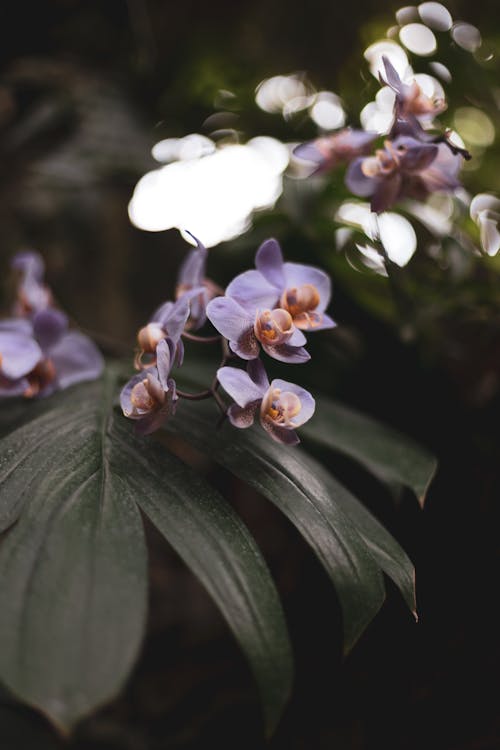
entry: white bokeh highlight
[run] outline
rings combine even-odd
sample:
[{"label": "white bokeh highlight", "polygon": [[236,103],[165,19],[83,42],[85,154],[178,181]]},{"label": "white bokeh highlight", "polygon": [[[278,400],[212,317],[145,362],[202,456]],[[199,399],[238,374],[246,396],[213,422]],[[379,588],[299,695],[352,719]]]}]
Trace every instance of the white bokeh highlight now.
[{"label": "white bokeh highlight", "polygon": [[172,228],[187,229],[209,248],[237,236],[250,229],[253,211],[273,207],[282,192],[282,175],[289,162],[289,152],[285,145],[270,137],[257,137],[245,144],[230,144],[217,148],[208,155],[179,160],[147,173],[138,182],[129,205],[129,216],[132,223],[140,229],[153,232],[162,231]]}]

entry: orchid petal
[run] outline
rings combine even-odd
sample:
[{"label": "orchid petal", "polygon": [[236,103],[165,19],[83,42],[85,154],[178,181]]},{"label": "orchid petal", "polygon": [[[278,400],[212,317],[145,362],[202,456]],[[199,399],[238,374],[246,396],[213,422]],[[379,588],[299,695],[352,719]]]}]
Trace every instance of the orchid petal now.
[{"label": "orchid petal", "polygon": [[288,341],[287,344],[293,347],[300,347],[304,346],[307,342],[306,338],[302,331],[298,328],[294,327],[294,331]]},{"label": "orchid petal", "polygon": [[31,336],[4,329],[2,332],[0,329],[0,373],[10,380],[16,380],[28,374],[37,364],[42,358],[43,354],[38,344]]},{"label": "orchid petal", "polygon": [[319,312],[323,312],[328,305],[331,297],[331,284],[330,277],[324,272],[316,267],[300,264],[288,262],[284,264],[284,272],[285,282],[284,289],[288,289],[300,286],[306,284],[310,284],[316,288],[320,297],[320,301],[315,311]]},{"label": "orchid petal", "polygon": [[70,331],[64,335],[56,345],[50,350],[50,357],[56,369],[58,387],[64,389],[77,383],[96,379],[101,375],[104,365],[103,357],[93,342],[88,337],[77,331]]},{"label": "orchid petal", "polygon": [[247,372],[254,383],[265,392],[269,387],[269,380],[263,364],[260,359],[253,359],[248,362],[247,367]]},{"label": "orchid petal", "polygon": [[297,364],[304,363],[310,360],[310,355],[304,348],[291,346],[288,344],[282,344],[274,346],[274,347],[267,344],[262,344],[262,347],[267,354],[276,360],[289,363],[295,363]]},{"label": "orchid petal", "polygon": [[177,398],[175,381],[171,378],[168,382],[168,387],[164,404],[160,408],[149,413],[137,421],[135,429],[138,434],[144,436],[151,434],[160,428],[169,417],[175,413]]},{"label": "orchid petal", "polygon": [[261,417],[261,425],[274,441],[290,446],[294,446],[300,443],[300,439],[294,430],[291,430],[275,424],[269,417]]},{"label": "orchid petal", "polygon": [[365,157],[359,157],[349,164],[345,177],[345,183],[348,189],[355,195],[362,197],[368,197],[372,195],[376,187],[377,181],[374,177],[370,177],[364,174],[362,170],[362,165]]},{"label": "orchid petal", "polygon": [[166,392],[168,389],[168,382],[170,373],[174,360],[176,352],[176,346],[171,338],[161,340],[156,348],[156,365],[158,373],[158,378],[162,388]]},{"label": "orchid petal", "polygon": [[62,312],[53,308],[47,308],[47,309],[36,312],[33,318],[33,328],[35,337],[44,352],[46,352],[56,345],[66,331],[68,326],[68,320],[66,315]]},{"label": "orchid petal", "polygon": [[244,370],[233,367],[221,367],[217,372],[217,378],[224,389],[240,407],[244,408],[255,401],[261,401],[266,390],[252,380],[249,374]]},{"label": "orchid petal", "polygon": [[371,200],[371,210],[376,213],[381,213],[389,209],[398,199],[400,195],[402,184],[402,176],[398,171],[387,177],[377,181],[376,187]]},{"label": "orchid petal", "polygon": [[234,403],[228,410],[227,415],[231,424],[236,427],[241,429],[245,429],[249,427],[254,423],[255,417],[259,409],[261,401],[260,400],[250,403],[245,407],[241,407]]},{"label": "orchid petal", "polygon": [[271,284],[259,271],[252,269],[236,276],[227,287],[226,292],[226,296],[234,299],[253,317],[257,310],[268,309],[273,309],[278,299],[279,293],[276,287]]},{"label": "orchid petal", "polygon": [[261,244],[257,251],[255,261],[255,266],[269,284],[279,289],[283,288],[284,280],[284,276],[283,267],[284,265],[282,252],[279,243],[274,238],[270,238]]},{"label": "orchid petal", "polygon": [[232,342],[237,342],[240,338],[249,328],[253,330],[254,319],[234,298],[225,296],[213,299],[207,306],[207,316],[216,329],[226,338]]}]

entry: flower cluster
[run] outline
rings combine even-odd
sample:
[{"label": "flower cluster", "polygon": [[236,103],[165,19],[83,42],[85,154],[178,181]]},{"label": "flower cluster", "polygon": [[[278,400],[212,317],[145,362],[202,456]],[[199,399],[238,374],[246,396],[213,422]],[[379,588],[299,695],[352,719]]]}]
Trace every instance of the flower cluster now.
[{"label": "flower cluster", "polygon": [[324,172],[344,163],[348,163],[345,179],[347,188],[356,196],[370,198],[371,210],[378,214],[384,212],[404,198],[424,199],[435,191],[454,192],[460,185],[459,174],[463,159],[470,158],[468,152],[452,143],[448,132],[435,134],[432,130],[434,117],[447,108],[443,98],[434,98],[427,95],[415,79],[408,82],[403,81],[388,58],[383,56],[384,74],[380,76],[382,84],[388,87],[395,94],[392,124],[382,146],[370,154],[370,149],[377,139],[379,134],[349,128],[296,147],[295,154],[314,163],[316,172]]},{"label": "flower cluster", "polygon": [[55,306],[51,291],[44,283],[44,265],[40,256],[33,252],[24,252],[15,256],[12,265],[18,276],[17,290],[11,317],[0,321],[0,398],[23,396],[27,398],[47,396],[57,390],[66,388],[74,384],[99,377],[103,368],[102,356],[91,340],[80,332],[69,330],[67,316]]},{"label": "flower cluster", "polygon": [[[213,397],[232,425],[241,428],[250,427],[258,412],[261,425],[275,441],[290,445],[299,442],[295,430],[313,415],[314,399],[305,389],[283,380],[269,380],[260,357],[262,352],[279,361],[290,363],[305,363],[311,358],[305,348],[308,333],[334,327],[335,323],[325,312],[330,300],[331,286],[329,277],[321,270],[307,265],[285,262],[278,241],[269,238],[257,251],[254,269],[243,272],[234,278],[224,292],[205,276],[207,251],[197,239],[197,248],[191,250],[180,271],[176,301],[167,301],[154,313],[149,323],[139,331],[135,366],[139,371],[121,391],[121,405],[124,415],[136,421],[137,430],[143,435],[157,430],[175,411],[179,397],[197,400]],[[171,374],[172,368],[182,366],[184,355],[183,338],[198,342],[222,342],[223,357],[211,387],[198,394],[189,394],[179,390]],[[202,327],[208,319],[219,334],[215,336],[199,336],[191,332]],[[220,384],[235,402],[228,408],[217,392]],[[238,358],[247,362],[246,370],[227,365],[228,360]]]}]

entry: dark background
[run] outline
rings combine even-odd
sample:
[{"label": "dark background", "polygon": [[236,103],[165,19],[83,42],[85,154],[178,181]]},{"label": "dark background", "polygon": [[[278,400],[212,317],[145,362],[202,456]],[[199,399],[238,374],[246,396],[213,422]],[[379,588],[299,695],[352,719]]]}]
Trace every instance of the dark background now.
[{"label": "dark background", "polygon": [[[265,133],[292,139],[312,136],[252,107],[253,88],[265,77],[304,69],[318,87],[339,91],[345,81],[362,90],[360,55],[375,31],[390,26],[395,4],[364,0],[332,2],[175,3],[152,0],[2,2],[0,13],[0,270],[5,274],[9,258],[19,247],[34,246],[44,255],[56,297],[82,327],[95,332],[110,355],[132,346],[135,330],[172,291],[185,244],[176,231],[148,235],[129,225],[126,207],[137,178],[154,165],[149,148],[161,138],[203,131],[203,121],[215,111],[220,88],[236,92],[239,127],[246,137]],[[340,659],[340,617],[332,585],[298,535],[270,505],[228,476],[212,469],[213,479],[233,501],[263,548],[283,598],[298,663],[293,701],[269,747],[282,750],[384,749],[493,750],[500,748],[498,614],[499,456],[500,301],[489,302],[487,319],[478,324],[460,299],[451,317],[441,320],[437,342],[424,337],[403,344],[396,326],[380,321],[355,301],[348,286],[338,283],[332,309],[341,326],[316,348],[318,365],[312,377],[332,394],[415,437],[437,454],[441,466],[422,513],[409,493],[395,505],[386,490],[347,459],[326,457],[337,473],[393,532],[416,563],[420,623],[415,625],[395,590],[388,585],[388,602],[346,661]],[[69,745],[80,750],[199,750],[210,747],[256,750],[265,747],[256,692],[244,662],[211,601],[170,549],[151,531],[151,600],[149,634],[140,660],[122,697],[81,724]],[[213,252],[210,274],[223,282],[249,264],[257,238],[270,227],[293,255],[305,261],[302,239],[279,210],[274,223],[257,225],[255,234]],[[5,697],[0,710],[0,748],[10,750],[57,748],[63,744],[40,717]],[[453,3],[452,14],[477,25],[494,40],[500,36],[497,0]],[[311,251],[319,258],[326,252],[320,245]],[[493,384],[484,391],[485,373]]]}]

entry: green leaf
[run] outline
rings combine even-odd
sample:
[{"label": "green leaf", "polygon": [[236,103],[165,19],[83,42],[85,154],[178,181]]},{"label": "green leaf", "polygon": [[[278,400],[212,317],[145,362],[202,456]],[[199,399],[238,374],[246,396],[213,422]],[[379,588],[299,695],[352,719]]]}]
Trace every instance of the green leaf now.
[{"label": "green leaf", "polygon": [[308,456],[303,456],[303,461],[308,464],[311,472],[321,477],[335,501],[354,524],[381,570],[396,584],[413,615],[417,620],[415,592],[415,573],[413,564],[403,549],[394,538],[358,499],[354,496],[315,460]]},{"label": "green leaf", "polygon": [[281,604],[267,567],[255,542],[241,520],[219,493],[163,447],[152,444],[144,452],[144,440],[130,437],[130,424],[125,424],[119,435],[118,445],[122,455],[123,471],[127,471],[127,463],[135,464],[135,472],[127,472],[127,481],[135,488],[138,502],[144,512],[201,581],[220,609],[247,658],[261,693],[268,734],[274,731],[290,693],[293,674],[292,654]]},{"label": "green leaf", "polygon": [[169,431],[180,434],[257,490],[277,506],[297,528],[312,548],[333,582],[342,608],[344,623],[344,645],[346,652],[351,648],[379,609],[384,599],[385,591],[380,569],[366,544],[351,521],[338,504],[331,485],[327,486],[318,468],[311,469],[311,464],[300,449],[288,449],[271,441],[266,434],[256,429],[234,432],[229,425],[215,436],[214,429],[214,412],[195,404],[184,404],[176,421],[166,426]]},{"label": "green leaf", "polygon": [[110,415],[113,389],[107,381],[75,388],[47,403],[47,412],[16,430],[1,442],[0,506],[11,505],[18,512],[24,503],[24,511],[0,544],[0,679],[16,696],[42,710],[63,730],[68,730],[76,720],[118,694],[136,658],[144,630],[146,599],[146,553],[142,522],[131,490],[121,476],[113,442],[109,437],[115,419]]},{"label": "green leaf", "polygon": [[110,374],[104,381],[80,386],[34,406],[31,422],[14,414],[16,427],[0,443],[0,509],[4,528],[18,519],[0,543],[0,679],[19,698],[41,709],[63,730],[119,692],[135,661],[144,630],[146,590],[146,553],[139,505],[205,585],[226,618],[249,661],[262,694],[268,729],[274,728],[288,696],[292,678],[292,658],[282,609],[269,572],[250,534],[223,498],[193,471],[152,440],[135,437],[132,424],[111,409],[118,385]]},{"label": "green leaf", "polygon": [[415,493],[419,501],[423,505],[428,488],[437,469],[437,461],[430,453],[409,438],[369,417],[336,402],[324,396],[319,396],[317,400],[316,412],[312,420],[301,428],[301,436],[354,458],[382,481],[408,487]]}]

